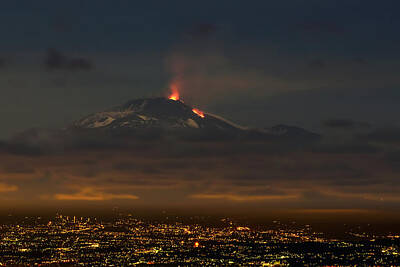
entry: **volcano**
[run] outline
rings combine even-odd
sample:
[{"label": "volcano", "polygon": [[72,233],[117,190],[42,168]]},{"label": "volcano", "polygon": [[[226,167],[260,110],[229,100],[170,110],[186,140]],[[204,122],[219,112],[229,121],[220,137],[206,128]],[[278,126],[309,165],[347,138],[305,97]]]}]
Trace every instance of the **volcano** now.
[{"label": "volcano", "polygon": [[250,139],[254,140],[263,139],[317,140],[319,135],[308,131],[298,127],[280,125],[269,128],[258,129],[243,127],[219,116],[205,112],[190,106],[179,100],[179,96],[175,95],[173,97],[167,98],[162,97],[135,99],[105,111],[95,113],[87,116],[74,122],[68,129],[77,132],[105,132],[113,134],[127,134],[134,135],[140,133],[159,132],[177,135],[186,138],[200,138],[204,139],[223,138],[229,138]]},{"label": "volcano", "polygon": [[113,108],[109,110],[92,114],[73,123],[72,128],[77,129],[97,129],[113,131],[121,130],[155,128],[171,131],[183,129],[200,129],[230,131],[242,131],[244,128],[217,116],[206,113],[187,105],[181,101],[160,97],[155,98],[148,98],[132,100],[122,105]]},{"label": "volcano", "polygon": [[212,141],[234,141],[267,142],[274,145],[287,144],[297,147],[313,143],[321,139],[320,135],[298,127],[280,124],[269,128],[253,128],[243,127],[216,115],[202,111],[179,100],[179,93],[172,98],[166,98],[162,97],[135,99],[101,112],[97,112],[77,120],[63,129],[44,129],[36,128],[27,130],[12,137],[7,144],[7,148],[17,153],[40,153],[48,151],[56,151],[68,148],[90,148],[127,147],[132,144],[150,141]]}]

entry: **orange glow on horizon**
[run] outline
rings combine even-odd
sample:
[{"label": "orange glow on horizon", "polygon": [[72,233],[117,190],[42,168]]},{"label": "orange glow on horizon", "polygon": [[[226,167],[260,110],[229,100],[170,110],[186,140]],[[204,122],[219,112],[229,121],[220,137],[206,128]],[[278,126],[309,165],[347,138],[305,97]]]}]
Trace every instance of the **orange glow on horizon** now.
[{"label": "orange glow on horizon", "polygon": [[204,113],[200,110],[195,108],[193,108],[192,111],[200,117],[203,118],[205,117]]}]

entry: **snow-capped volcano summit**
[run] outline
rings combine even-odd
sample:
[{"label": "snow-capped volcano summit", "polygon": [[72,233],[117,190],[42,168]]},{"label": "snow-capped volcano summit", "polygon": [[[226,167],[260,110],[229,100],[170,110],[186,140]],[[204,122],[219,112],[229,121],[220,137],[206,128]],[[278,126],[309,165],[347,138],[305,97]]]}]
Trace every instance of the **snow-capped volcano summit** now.
[{"label": "snow-capped volcano summit", "polygon": [[160,97],[150,98],[136,99],[102,112],[98,112],[85,117],[75,122],[68,128],[74,132],[77,131],[117,134],[140,135],[157,132],[169,133],[175,134],[186,139],[215,139],[236,138],[252,140],[275,140],[280,139],[297,141],[302,140],[308,141],[318,139],[319,135],[305,130],[301,128],[282,125],[261,129],[252,129],[240,126],[219,116],[204,112],[190,106],[178,99],[171,99]]},{"label": "snow-capped volcano summit", "polygon": [[109,110],[92,114],[81,119],[73,123],[72,127],[76,129],[105,129],[110,130],[156,128],[160,128],[166,130],[178,130],[184,128],[211,129],[231,131],[238,131],[242,130],[239,126],[213,115],[205,113],[197,109],[192,108],[181,101],[159,97],[157,98],[149,98],[132,100],[122,105],[113,108]]},{"label": "snow-capped volcano summit", "polygon": [[126,146],[130,143],[159,140],[210,141],[239,140],[261,142],[265,141],[274,144],[282,143],[296,145],[306,144],[320,139],[321,136],[301,128],[281,124],[273,127],[259,129],[242,127],[219,116],[201,111],[186,104],[178,99],[171,99],[158,97],[132,100],[108,110],[94,113],[76,121],[62,129],[30,129],[14,136],[9,142],[17,149],[22,146],[45,148],[49,150],[67,147],[117,147]]}]

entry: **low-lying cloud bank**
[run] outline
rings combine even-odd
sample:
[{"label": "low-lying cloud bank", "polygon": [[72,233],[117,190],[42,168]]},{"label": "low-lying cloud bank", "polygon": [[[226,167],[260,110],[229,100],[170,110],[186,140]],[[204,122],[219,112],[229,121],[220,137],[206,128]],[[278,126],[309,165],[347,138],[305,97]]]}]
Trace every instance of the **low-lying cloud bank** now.
[{"label": "low-lying cloud bank", "polygon": [[369,209],[398,210],[400,206],[400,188],[398,181],[400,170],[397,165],[399,151],[395,129],[382,129],[349,139],[341,143],[332,143],[324,139],[311,142],[303,142],[286,139],[204,139],[189,140],[171,135],[138,136],[72,135],[36,130],[2,143],[0,147],[0,183],[1,199],[7,200],[7,207],[24,204],[40,206],[53,203],[83,206],[90,202],[102,202],[106,205],[151,206],[159,207],[179,206],[188,208],[193,205],[211,208],[214,204],[227,205],[243,205],[279,209],[289,208],[300,209]]}]

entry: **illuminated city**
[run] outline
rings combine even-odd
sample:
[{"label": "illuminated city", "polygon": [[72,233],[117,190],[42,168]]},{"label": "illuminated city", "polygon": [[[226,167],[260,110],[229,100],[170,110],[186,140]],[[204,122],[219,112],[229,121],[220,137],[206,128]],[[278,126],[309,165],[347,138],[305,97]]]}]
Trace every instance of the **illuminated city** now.
[{"label": "illuminated city", "polygon": [[[20,218],[15,223],[1,224],[0,247],[0,266],[23,264],[64,264],[94,266],[110,265],[115,266],[152,264],[173,265],[183,265],[190,264],[206,266],[241,265],[269,266],[298,264],[303,265],[354,265],[358,264],[371,265],[395,265],[400,263],[400,236],[395,234],[377,235],[366,234],[356,227],[346,233],[348,239],[335,239],[325,237],[324,233],[316,231],[309,225],[298,225],[294,222],[286,224],[274,220],[269,227],[249,227],[226,218],[219,219],[218,226],[207,226],[195,223],[189,224],[166,219],[152,222],[138,219],[129,214],[117,216],[105,221],[90,217],[67,216],[59,214],[49,220],[39,217],[30,217]],[[199,216],[188,220],[202,220]]]}]

